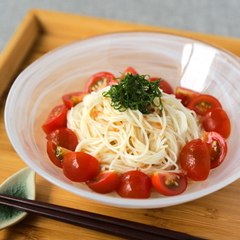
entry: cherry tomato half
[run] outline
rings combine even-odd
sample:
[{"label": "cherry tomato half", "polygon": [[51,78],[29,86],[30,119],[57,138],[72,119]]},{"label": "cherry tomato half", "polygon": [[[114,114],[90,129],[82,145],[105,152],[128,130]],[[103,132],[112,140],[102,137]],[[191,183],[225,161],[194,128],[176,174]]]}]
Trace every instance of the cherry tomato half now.
[{"label": "cherry tomato half", "polygon": [[63,102],[68,109],[70,109],[79,103],[82,102],[83,98],[89,93],[83,92],[72,92],[74,93],[69,93],[62,96],[62,98]]},{"label": "cherry tomato half", "polygon": [[152,174],[151,179],[153,186],[159,193],[164,195],[167,196],[172,196],[180,194],[186,190],[187,186],[187,179],[186,175],[180,173],[168,172],[156,172]]},{"label": "cherry tomato half", "polygon": [[43,131],[47,134],[48,134],[55,130],[59,128],[66,127],[67,121],[67,116],[68,108],[64,105],[61,105],[54,107],[51,111],[47,119],[43,125],[42,126]]},{"label": "cherry tomato half", "polygon": [[120,179],[119,174],[115,171],[107,171],[99,173],[99,175],[92,179],[86,182],[86,185],[92,190],[96,192],[104,194],[109,193],[115,190],[117,187],[120,181]]},{"label": "cherry tomato half", "polygon": [[92,179],[98,175],[100,170],[100,164],[98,160],[94,157],[89,154],[82,152],[70,152],[65,155],[63,159],[63,172],[66,177],[72,181],[77,182],[85,182],[91,179]]},{"label": "cherry tomato half", "polygon": [[195,111],[196,113],[200,115],[204,115],[209,109],[217,107],[222,107],[220,102],[214,97],[210,95],[205,94],[201,94],[195,97],[187,104],[187,108],[188,108]]},{"label": "cherry tomato half", "polygon": [[[172,87],[166,80],[162,79],[160,83],[160,87],[162,90],[164,92],[168,94],[173,94],[174,92]],[[148,79],[150,80],[148,81],[155,81],[161,78],[153,77],[152,77]]]},{"label": "cherry tomato half", "polygon": [[211,169],[218,167],[224,160],[226,156],[228,150],[226,141],[219,133],[215,132],[205,132],[203,136],[203,141],[206,142],[207,145],[209,150],[211,163]]},{"label": "cherry tomato half", "polygon": [[176,98],[181,100],[181,102],[184,106],[188,106],[186,105],[188,104],[190,100],[199,95],[201,94],[197,92],[189,89],[185,88],[179,86],[179,87],[176,88],[175,93]]},{"label": "cherry tomato half", "polygon": [[51,141],[47,141],[47,153],[49,158],[52,162],[55,165],[60,168],[62,168],[63,160],[64,156],[69,152],[71,152],[68,149],[58,146],[52,142]]},{"label": "cherry tomato half", "polygon": [[191,179],[195,181],[201,181],[206,180],[209,174],[210,170],[210,156],[207,144],[200,139],[194,139],[186,144],[182,149],[179,156],[180,164],[184,173]]},{"label": "cherry tomato half", "polygon": [[132,67],[128,67],[123,73],[121,77],[122,80],[126,74],[131,73],[133,75],[135,75],[139,73]]},{"label": "cherry tomato half", "polygon": [[208,132],[213,131],[217,132],[223,136],[226,140],[228,138],[231,132],[231,125],[230,120],[226,112],[221,108],[213,108],[209,110],[208,110],[202,119],[202,123],[204,130]]},{"label": "cherry tomato half", "polygon": [[151,189],[152,185],[150,177],[148,176],[144,173],[136,170],[132,170],[124,173],[120,176],[120,183],[115,191],[119,194],[118,195],[124,198],[133,198],[146,199],[150,197],[151,193]]},{"label": "cherry tomato half", "polygon": [[85,91],[89,93],[92,92],[96,92],[110,85],[116,84],[118,81],[113,74],[112,74],[108,72],[100,72],[91,76],[88,80],[86,86]]},{"label": "cherry tomato half", "polygon": [[71,129],[67,128],[61,128],[49,133],[46,137],[46,139],[53,142],[55,145],[63,147],[68,149],[72,151],[74,151],[75,150],[77,145],[78,145],[78,139],[76,135]]}]

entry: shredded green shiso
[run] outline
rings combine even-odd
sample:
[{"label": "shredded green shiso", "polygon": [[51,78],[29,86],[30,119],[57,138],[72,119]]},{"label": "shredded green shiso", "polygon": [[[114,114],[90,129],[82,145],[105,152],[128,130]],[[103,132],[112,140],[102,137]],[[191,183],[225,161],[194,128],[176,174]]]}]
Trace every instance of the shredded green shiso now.
[{"label": "shredded green shiso", "polygon": [[[144,114],[150,114],[152,111],[151,107],[159,107],[162,111],[162,100],[161,102],[162,93],[160,89],[159,90],[160,83],[162,79],[159,79],[155,81],[150,81],[145,78],[149,75],[141,75],[137,74],[133,75],[132,73],[128,73],[116,84],[111,86],[108,91],[103,93],[103,96],[111,98],[111,106],[116,110],[123,112],[129,109],[134,110],[138,110]],[[160,101],[154,101],[156,97]]]}]

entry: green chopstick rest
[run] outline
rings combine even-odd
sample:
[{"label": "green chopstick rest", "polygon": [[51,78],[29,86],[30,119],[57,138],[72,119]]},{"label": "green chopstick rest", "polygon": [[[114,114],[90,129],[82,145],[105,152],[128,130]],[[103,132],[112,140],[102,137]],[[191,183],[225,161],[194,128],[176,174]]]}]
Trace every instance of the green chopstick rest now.
[{"label": "green chopstick rest", "polygon": [[[35,186],[35,172],[29,167],[27,167],[19,171],[4,181],[0,186],[0,194],[4,194],[6,195],[35,200],[36,191]],[[0,230],[13,225],[17,223],[27,216],[28,213],[26,212],[21,211],[8,206],[2,205],[0,202]]]}]

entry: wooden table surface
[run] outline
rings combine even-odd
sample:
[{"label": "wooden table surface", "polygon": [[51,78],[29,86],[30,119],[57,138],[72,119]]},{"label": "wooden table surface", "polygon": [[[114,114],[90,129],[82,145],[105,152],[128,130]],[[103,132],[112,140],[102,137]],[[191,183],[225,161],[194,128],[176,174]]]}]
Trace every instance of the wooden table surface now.
[{"label": "wooden table surface", "polygon": [[[28,13],[4,51],[0,57],[0,94],[1,98],[0,109],[0,183],[26,165],[17,154],[11,145],[7,136],[4,125],[4,109],[5,101],[9,87],[14,78],[28,65],[43,54],[61,45],[92,36],[112,32],[140,30],[145,31],[155,31],[179,34],[210,42],[230,51],[240,57],[240,39],[236,39],[198,33],[120,22],[48,11],[34,9]],[[214,193],[200,199],[183,204],[166,208],[154,209],[125,209],[102,205],[82,198],[66,191],[50,183],[37,174],[36,180],[37,196],[37,200],[43,201],[111,216],[182,232],[205,239],[222,240],[230,239],[235,240],[240,239],[240,233],[239,229],[240,221],[240,179],[226,187]],[[28,215],[24,220],[16,225],[0,231],[0,240],[25,239],[43,240],[64,239],[121,239],[106,234],[33,215]]]}]

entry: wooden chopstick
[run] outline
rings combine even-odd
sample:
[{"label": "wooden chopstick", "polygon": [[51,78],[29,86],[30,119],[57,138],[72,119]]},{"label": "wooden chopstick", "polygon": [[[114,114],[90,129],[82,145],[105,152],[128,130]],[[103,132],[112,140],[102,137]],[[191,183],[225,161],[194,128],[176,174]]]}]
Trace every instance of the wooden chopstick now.
[{"label": "wooden chopstick", "polygon": [[170,240],[204,240],[201,238],[195,237],[187,234],[169,230],[147,225],[130,221],[102,215],[81,210],[66,207],[38,201],[0,194],[0,204],[11,207],[15,208],[22,211],[42,216],[56,220],[79,226],[113,235],[127,239],[140,240],[163,240],[161,239]]}]

